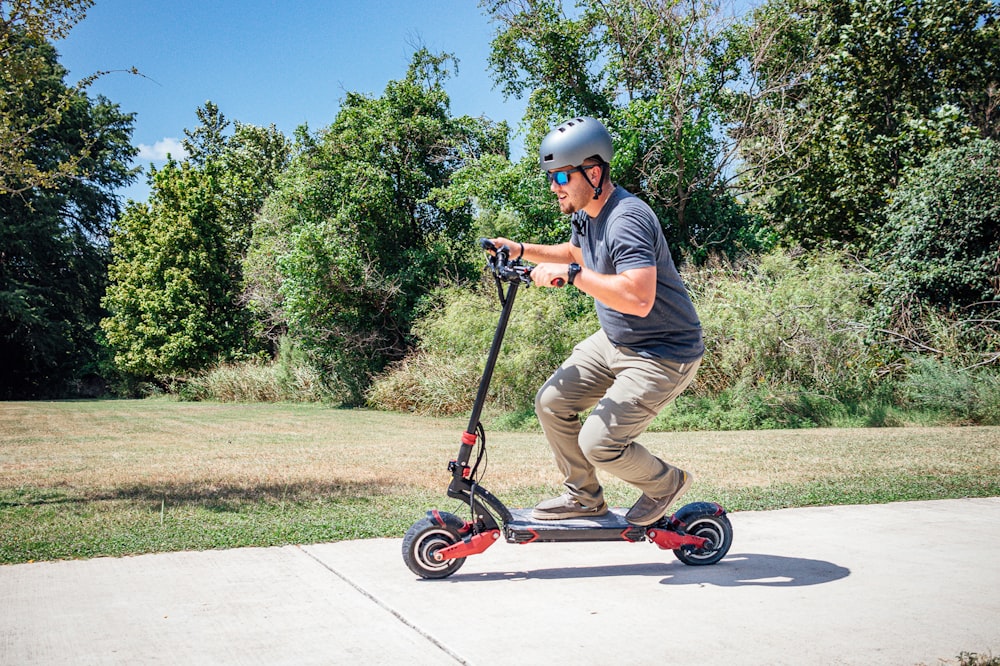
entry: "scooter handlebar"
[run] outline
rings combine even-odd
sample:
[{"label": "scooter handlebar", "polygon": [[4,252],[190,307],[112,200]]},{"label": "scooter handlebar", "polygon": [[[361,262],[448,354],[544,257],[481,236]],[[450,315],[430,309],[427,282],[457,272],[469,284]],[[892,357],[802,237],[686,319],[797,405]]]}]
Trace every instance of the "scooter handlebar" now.
[{"label": "scooter handlebar", "polygon": [[489,239],[480,237],[479,242],[482,249],[490,254],[489,259],[489,267],[498,280],[509,282],[520,282],[531,285],[531,267],[522,265],[519,260],[510,260],[510,249],[505,245],[498,247]]}]

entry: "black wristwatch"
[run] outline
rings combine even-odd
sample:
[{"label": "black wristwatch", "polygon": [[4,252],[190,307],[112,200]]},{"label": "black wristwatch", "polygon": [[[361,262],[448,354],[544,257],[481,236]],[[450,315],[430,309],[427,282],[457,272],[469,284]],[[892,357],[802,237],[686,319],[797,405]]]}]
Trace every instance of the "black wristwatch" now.
[{"label": "black wristwatch", "polygon": [[572,286],[576,277],[581,271],[582,269],[580,265],[576,263],[570,263],[568,266],[568,272],[567,283]]}]

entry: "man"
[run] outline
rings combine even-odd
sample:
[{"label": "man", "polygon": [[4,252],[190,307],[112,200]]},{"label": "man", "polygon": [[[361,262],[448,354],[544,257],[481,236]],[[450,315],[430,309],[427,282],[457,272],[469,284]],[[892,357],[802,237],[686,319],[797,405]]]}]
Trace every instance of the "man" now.
[{"label": "man", "polygon": [[[690,474],[661,460],[635,441],[658,412],[677,397],[692,382],[704,352],[700,322],[674,264],[656,216],[646,203],[610,182],[609,167],[614,148],[607,129],[594,118],[582,117],[565,121],[550,132],[541,143],[540,160],[562,212],[573,216],[570,241],[557,245],[528,244],[497,237],[492,243],[511,247],[511,255],[536,264],[531,273],[533,284],[544,286],[571,285],[594,297],[601,329],[579,344],[536,394],[536,412],[568,489],[562,496],[539,503],[533,510],[534,519],[549,520],[602,515],[608,511],[596,471],[598,467],[636,486],[643,494],[625,515],[630,524],[649,526],[665,516],[670,505],[690,487]],[[578,415],[593,406],[593,411],[582,424]]]}]

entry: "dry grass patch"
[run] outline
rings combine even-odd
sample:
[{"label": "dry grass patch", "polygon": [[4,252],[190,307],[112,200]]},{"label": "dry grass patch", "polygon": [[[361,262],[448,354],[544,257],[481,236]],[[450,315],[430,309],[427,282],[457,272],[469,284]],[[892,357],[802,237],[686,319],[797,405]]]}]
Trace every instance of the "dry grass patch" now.
[{"label": "dry grass patch", "polygon": [[413,471],[433,458],[438,470],[461,429],[457,422],[420,418],[418,428],[410,416],[327,409],[316,405],[254,405],[183,403],[161,400],[142,401],[31,403],[0,403],[0,489],[24,486],[65,487],[97,492],[132,487],[187,489],[201,485],[222,488],[293,488],[323,490],[345,485],[366,488],[409,486],[413,481]]},{"label": "dry grass patch", "polygon": [[[99,402],[0,403],[0,488],[61,487],[99,493],[138,487],[172,489],[182,494],[200,486],[217,489],[295,489],[297,494],[330,492],[342,487],[368,491],[408,488],[439,489],[447,484],[446,462],[457,453],[459,437],[466,424],[463,419],[432,418],[361,410],[334,410],[315,405],[231,404],[182,403],[165,400]],[[733,490],[863,477],[986,475],[1000,476],[1000,427],[967,428],[831,429],[736,432],[648,433],[640,441],[661,457],[694,473],[699,487]],[[536,433],[492,433],[488,433],[489,463],[485,485],[497,491],[558,487],[559,479],[543,435]],[[614,479],[605,479],[611,489],[619,486]]]}]

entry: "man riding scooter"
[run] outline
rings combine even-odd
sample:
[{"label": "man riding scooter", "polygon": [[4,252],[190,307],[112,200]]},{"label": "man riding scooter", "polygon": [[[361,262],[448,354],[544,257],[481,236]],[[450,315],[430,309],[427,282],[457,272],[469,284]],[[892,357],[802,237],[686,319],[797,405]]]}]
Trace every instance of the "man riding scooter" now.
[{"label": "man riding scooter", "polygon": [[[523,243],[503,238],[492,239],[493,246],[511,248],[512,258],[533,262],[532,283],[543,286],[571,285],[594,297],[601,328],[579,345],[539,390],[535,400],[536,413],[564,478],[565,494],[535,505],[531,516],[538,521],[604,515],[608,510],[596,469],[602,469],[636,486],[642,494],[626,514],[627,521],[637,526],[650,526],[665,516],[669,508],[690,486],[692,475],[661,460],[636,441],[654,417],[692,382],[704,352],[700,321],[675,266],[657,217],[648,205],[610,180],[609,168],[614,150],[609,132],[596,118],[580,117],[562,122],[545,137],[540,146],[540,162],[563,213],[571,215],[572,231],[568,242],[556,245]],[[579,415],[592,407],[590,415],[581,423]]]}]

